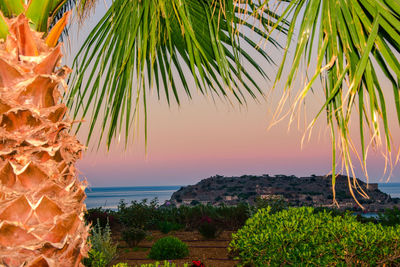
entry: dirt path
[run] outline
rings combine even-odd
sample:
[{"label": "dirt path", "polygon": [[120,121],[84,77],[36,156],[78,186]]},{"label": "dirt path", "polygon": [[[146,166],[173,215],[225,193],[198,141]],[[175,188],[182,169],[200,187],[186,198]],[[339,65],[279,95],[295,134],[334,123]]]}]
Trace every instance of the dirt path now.
[{"label": "dirt path", "polygon": [[129,248],[125,242],[121,238],[117,232],[114,237],[117,241],[119,245],[118,250],[119,257],[113,261],[113,264],[120,262],[126,262],[128,265],[133,267],[142,264],[154,263],[155,261],[147,258],[150,249],[154,242],[163,237],[168,236],[174,236],[180,239],[188,245],[190,254],[188,258],[177,260],[171,260],[171,262],[176,263],[179,267],[188,262],[190,267],[192,260],[200,260],[204,263],[206,267],[234,267],[239,262],[228,258],[228,252],[227,247],[231,239],[231,234],[234,232],[228,231],[223,231],[218,238],[210,240],[205,240],[198,232],[177,231],[164,234],[158,231],[152,231],[150,237],[139,243],[139,246],[135,248]]}]

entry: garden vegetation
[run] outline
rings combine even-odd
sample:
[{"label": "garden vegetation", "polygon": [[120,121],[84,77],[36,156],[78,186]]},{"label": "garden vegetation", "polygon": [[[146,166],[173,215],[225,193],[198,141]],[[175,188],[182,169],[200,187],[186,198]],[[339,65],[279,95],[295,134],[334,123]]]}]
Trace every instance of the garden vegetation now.
[{"label": "garden vegetation", "polygon": [[384,226],[372,223],[362,223],[356,220],[356,217],[349,213],[345,213],[340,216],[334,216],[328,211],[316,212],[310,207],[286,209],[273,214],[270,208],[260,210],[246,222],[245,226],[235,234],[229,248],[231,254],[245,266],[280,266],[284,265],[303,266],[398,266],[400,262],[400,226]]}]

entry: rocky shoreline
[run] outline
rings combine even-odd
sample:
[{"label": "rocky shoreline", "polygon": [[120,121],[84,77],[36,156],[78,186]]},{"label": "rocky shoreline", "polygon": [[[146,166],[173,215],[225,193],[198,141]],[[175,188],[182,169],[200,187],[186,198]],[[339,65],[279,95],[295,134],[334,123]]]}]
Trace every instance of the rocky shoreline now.
[{"label": "rocky shoreline", "polygon": [[[226,177],[218,175],[208,178],[202,180],[196,184],[182,187],[171,196],[170,203],[178,206],[183,205],[207,204],[218,205],[222,204],[229,205],[235,205],[242,202],[246,202],[253,205],[257,198],[274,201],[275,200],[282,200],[293,206],[301,206],[328,207],[333,205],[332,198],[332,181],[331,176],[319,176],[313,175],[309,177],[301,177],[281,175],[272,176],[265,174],[261,176],[245,175],[238,177]],[[366,194],[368,198],[363,197],[361,190],[356,190],[351,179],[352,187],[357,199],[364,207],[368,212],[378,212],[395,206],[400,207],[400,198],[392,198],[378,189],[378,184],[374,183],[366,183],[357,178],[355,181]],[[336,179],[336,183],[335,187],[337,200],[341,209],[360,209],[351,194],[348,185],[348,177],[340,174]]]}]

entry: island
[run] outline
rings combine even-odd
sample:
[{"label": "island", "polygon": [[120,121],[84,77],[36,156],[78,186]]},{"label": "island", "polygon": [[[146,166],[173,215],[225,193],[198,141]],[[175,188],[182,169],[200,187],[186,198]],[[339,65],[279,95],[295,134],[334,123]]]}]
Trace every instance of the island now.
[{"label": "island", "polygon": [[[312,175],[309,177],[301,177],[282,175],[276,175],[272,176],[265,174],[260,176],[250,175],[245,175],[238,177],[226,177],[219,175],[204,179],[194,185],[190,185],[182,187],[171,196],[170,203],[177,206],[184,205],[206,204],[217,205],[236,205],[242,202],[246,202],[253,205],[257,199],[272,200],[282,200],[287,202],[291,206],[300,206],[329,207],[333,205],[332,176],[328,175],[322,176]],[[363,191],[355,189],[352,176],[350,178],[353,191],[358,201],[367,211],[378,212],[395,206],[400,207],[400,198],[394,198],[378,189],[378,183],[366,183],[357,178],[355,180],[357,184],[361,187]],[[337,201],[340,209],[359,209],[359,207],[350,193],[348,181],[348,177],[344,175],[337,175],[336,180],[335,189]],[[369,197],[363,197],[363,192]]]}]

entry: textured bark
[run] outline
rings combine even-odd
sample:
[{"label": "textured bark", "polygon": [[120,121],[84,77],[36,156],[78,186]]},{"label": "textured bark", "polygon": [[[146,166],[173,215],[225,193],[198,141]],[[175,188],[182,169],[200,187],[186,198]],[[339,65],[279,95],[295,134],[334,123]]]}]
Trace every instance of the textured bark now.
[{"label": "textured bark", "polygon": [[10,34],[5,42],[0,43],[0,266],[79,266],[81,258],[88,251],[86,242],[88,230],[83,220],[85,192],[85,184],[78,180],[74,164],[80,158],[83,147],[74,137],[68,134],[71,124],[66,115],[66,106],[60,102],[60,88],[66,88],[65,77],[70,70],[66,67],[58,67],[62,55],[60,45],[54,48],[48,47],[40,34],[30,29],[27,18],[22,15],[16,18],[8,20]]}]

